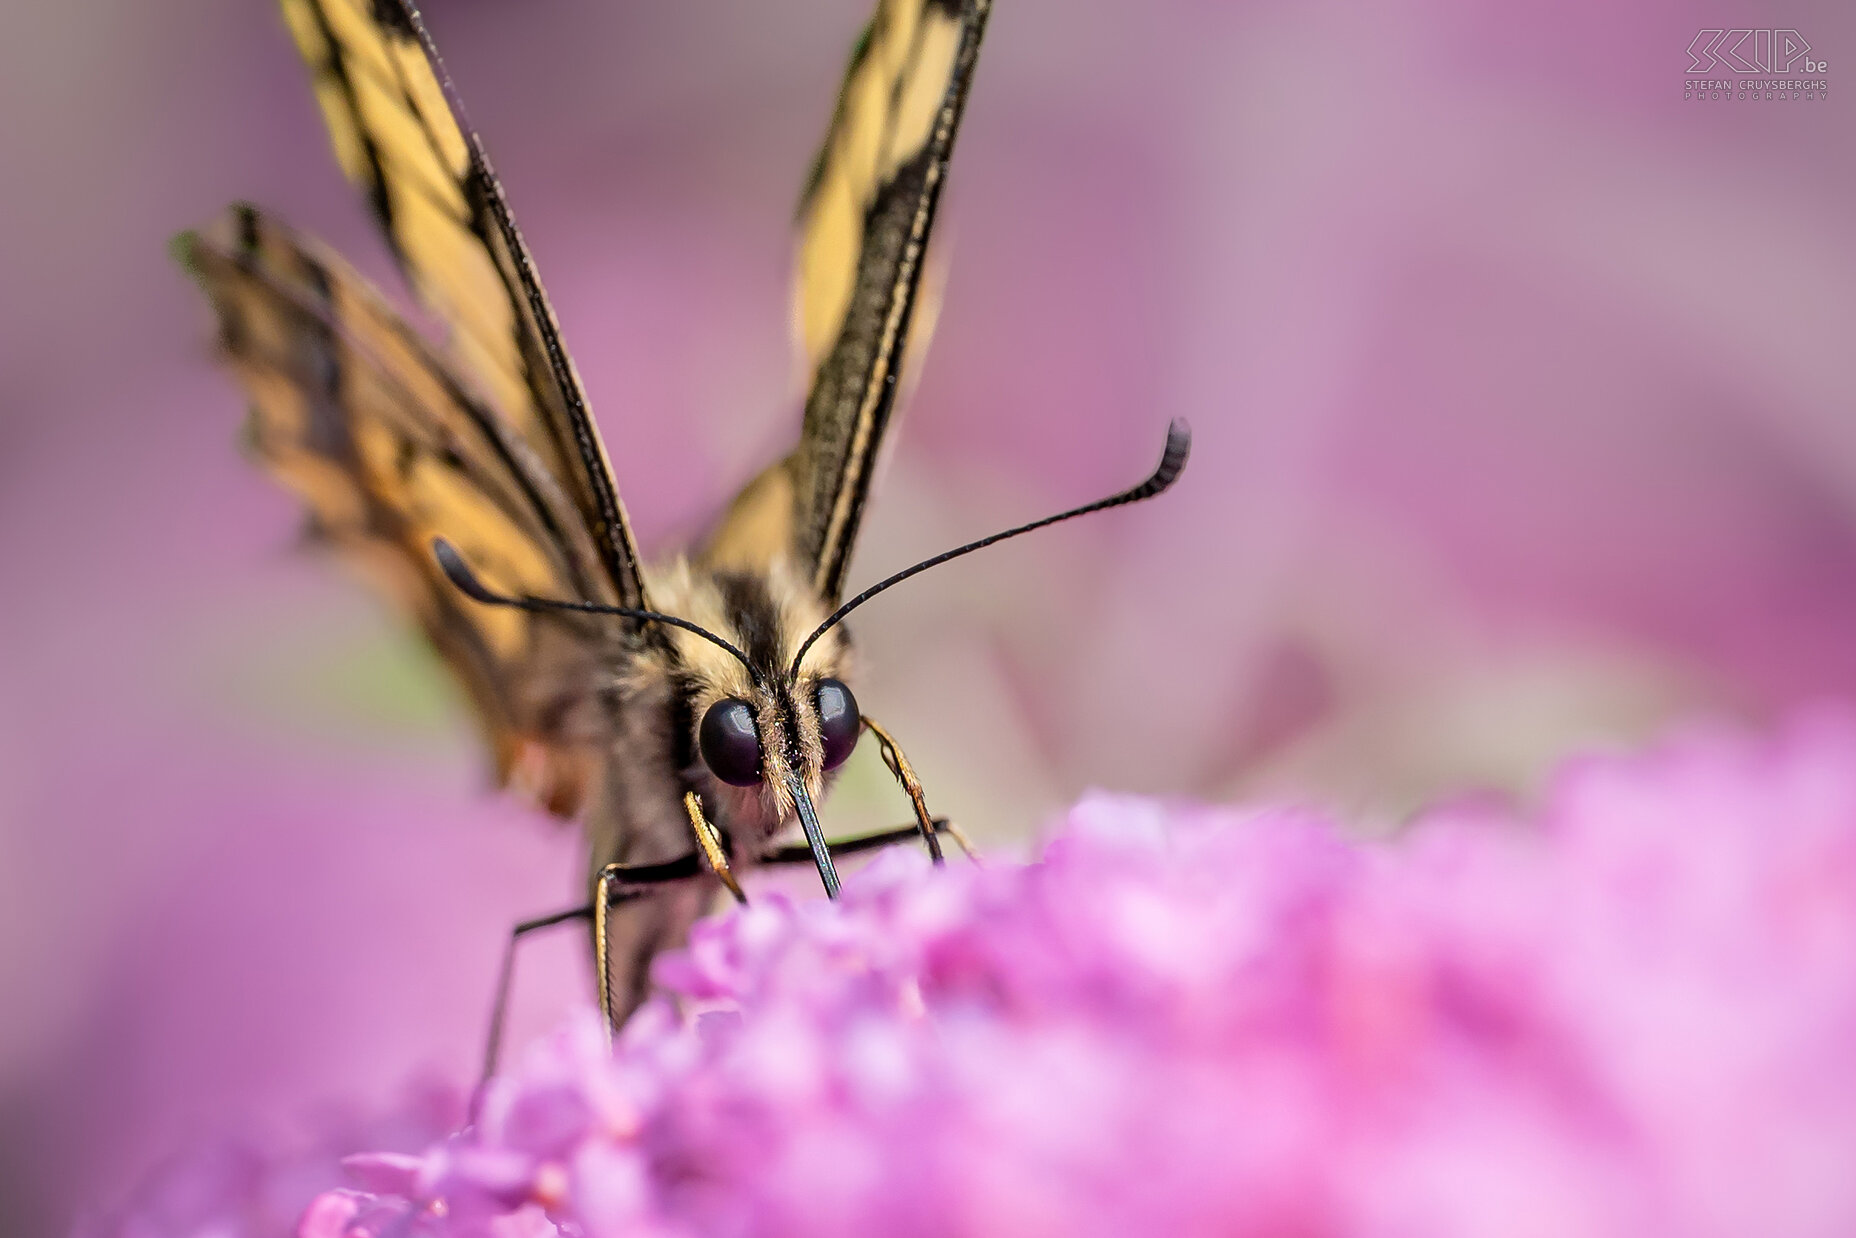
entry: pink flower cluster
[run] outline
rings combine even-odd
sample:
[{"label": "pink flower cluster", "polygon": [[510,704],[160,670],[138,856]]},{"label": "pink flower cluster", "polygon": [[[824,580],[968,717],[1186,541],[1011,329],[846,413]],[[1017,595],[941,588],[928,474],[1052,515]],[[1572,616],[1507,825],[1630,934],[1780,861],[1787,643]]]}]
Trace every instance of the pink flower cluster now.
[{"label": "pink flower cluster", "polygon": [[687,952],[661,961],[659,979],[682,1000],[652,1003],[626,1028],[612,1057],[590,1018],[564,1029],[491,1089],[478,1127],[421,1155],[354,1158],[359,1189],[324,1193],[302,1218],[301,1238],[779,1235],[1089,1235],[1846,1236],[1856,1232],[1856,718],[1828,714],[1798,722],[1775,742],[1693,733],[1647,755],[1576,762],[1529,812],[1484,804],[1435,811],[1389,842],[1354,842],[1308,812],[1211,809],[1097,795],[1075,807],[1035,864],[929,871],[917,856],[892,855],[854,877],[839,905],[768,898],[702,926]]}]

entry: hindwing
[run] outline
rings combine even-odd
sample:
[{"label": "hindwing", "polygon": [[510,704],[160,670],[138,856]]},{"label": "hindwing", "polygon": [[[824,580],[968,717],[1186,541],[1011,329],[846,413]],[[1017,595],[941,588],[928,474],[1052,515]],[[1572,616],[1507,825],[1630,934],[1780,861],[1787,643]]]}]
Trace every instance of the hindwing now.
[{"label": "hindwing", "polygon": [[312,530],[414,614],[474,703],[488,733],[500,781],[518,781],[556,812],[572,813],[582,797],[598,715],[589,702],[596,632],[573,614],[536,614],[477,605],[460,594],[439,572],[430,547],[438,535],[455,543],[487,584],[514,595],[584,597],[599,566],[574,506],[527,444],[454,377],[440,358],[340,258],[245,205],[202,233],[182,235],[177,248],[218,311],[220,348],[252,400],[248,442],[260,462],[308,504]]}]

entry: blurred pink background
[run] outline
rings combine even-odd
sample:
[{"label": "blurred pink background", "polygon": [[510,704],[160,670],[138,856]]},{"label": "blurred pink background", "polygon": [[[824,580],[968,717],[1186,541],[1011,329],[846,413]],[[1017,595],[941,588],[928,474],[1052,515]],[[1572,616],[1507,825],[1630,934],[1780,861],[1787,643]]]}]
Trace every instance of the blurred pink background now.
[{"label": "blurred pink background", "polygon": [[[1196,455],[1179,489],[1159,503],[1051,532],[923,578],[859,616],[871,672],[859,696],[907,745],[936,806],[1006,850],[1085,787],[1315,800],[1374,827],[1442,796],[1528,788],[1566,751],[1630,741],[1695,711],[1767,717],[1799,701],[1856,691],[1856,112],[1856,11],[1838,3],[1232,3],[999,0],[955,169],[944,240],[955,247],[940,331],[859,550],[855,579],[1132,481],[1151,465],[1170,416],[1192,420]],[[426,1072],[460,1079],[474,1058],[506,925],[571,898],[580,860],[574,836],[484,794],[471,731],[419,644],[333,566],[292,550],[297,513],[234,449],[242,401],[209,360],[207,314],[163,244],[240,196],[274,207],[389,279],[383,252],[330,160],[302,73],[271,6],[251,0],[112,1],[16,11],[0,53],[6,287],[0,303],[0,905],[0,1233],[60,1233],[78,1208],[107,1204],[161,1153],[227,1129],[278,1131]],[[794,432],[796,399],[785,337],[787,222],[864,0],[430,1],[427,13],[544,270],[647,547],[669,549]],[[1704,26],[1795,27],[1830,64],[1827,100],[1684,102],[1686,48]],[[536,948],[518,991],[518,1040],[586,997],[578,936]],[[843,831],[905,816],[872,753],[861,753],[826,815]]]}]

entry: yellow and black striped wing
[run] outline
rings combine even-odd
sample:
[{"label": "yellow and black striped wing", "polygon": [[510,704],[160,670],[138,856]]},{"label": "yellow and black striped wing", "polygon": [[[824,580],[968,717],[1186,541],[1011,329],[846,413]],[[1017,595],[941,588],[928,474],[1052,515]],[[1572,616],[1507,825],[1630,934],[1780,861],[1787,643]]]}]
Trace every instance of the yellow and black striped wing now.
[{"label": "yellow and black striped wing", "polygon": [[558,325],[480,142],[468,126],[420,17],[409,0],[280,0],[282,11],[306,64],[339,162],[347,176],[361,189],[413,289],[451,328],[450,348],[565,488],[594,537],[605,570],[598,588],[584,599],[638,607],[646,605],[636,546],[580,382],[561,340]]},{"label": "yellow and black striped wing", "polygon": [[912,326],[924,330],[924,257],[991,0],[882,0],[854,50],[834,115],[800,203],[795,299],[796,332],[808,383],[801,443],[791,455],[761,475],[738,497],[705,553],[713,561],[744,565],[788,550],[809,570],[820,597],[836,602],[842,586],[880,446],[896,402]]},{"label": "yellow and black striped wing", "polygon": [[455,379],[429,347],[339,258],[251,208],[240,205],[202,233],[182,235],[176,248],[218,311],[221,350],[251,398],[250,444],[261,463],[307,503],[314,532],[413,613],[468,692],[489,734],[500,782],[516,779],[557,813],[577,808],[590,769],[592,736],[571,733],[597,713],[581,707],[591,679],[592,634],[569,615],[539,615],[471,604],[438,571],[431,548],[434,536],[452,541],[493,589],[555,598],[585,596],[601,567],[574,507],[524,441]]}]

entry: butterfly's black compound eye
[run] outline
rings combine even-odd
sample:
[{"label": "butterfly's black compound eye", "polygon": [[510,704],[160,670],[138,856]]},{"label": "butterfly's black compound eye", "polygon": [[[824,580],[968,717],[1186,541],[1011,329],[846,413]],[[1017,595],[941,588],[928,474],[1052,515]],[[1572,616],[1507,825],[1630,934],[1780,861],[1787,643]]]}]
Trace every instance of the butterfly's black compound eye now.
[{"label": "butterfly's black compound eye", "polygon": [[848,687],[838,680],[828,678],[821,681],[817,690],[816,701],[824,756],[823,765],[826,770],[834,769],[848,759],[856,745],[861,728],[861,719],[855,699]]},{"label": "butterfly's black compound eye", "polygon": [[732,786],[753,786],[761,780],[761,750],[753,708],[745,701],[729,697],[712,705],[705,714],[699,729],[699,747],[703,760],[716,777]]}]

